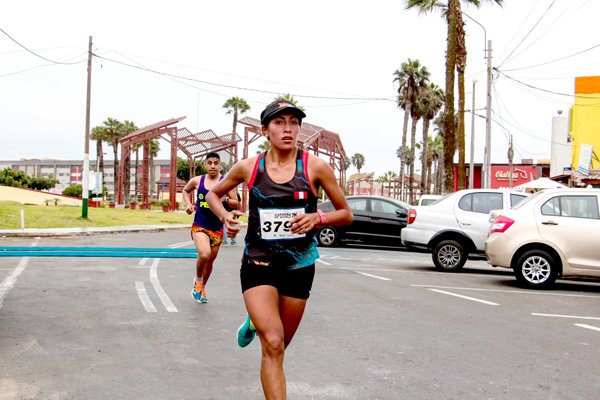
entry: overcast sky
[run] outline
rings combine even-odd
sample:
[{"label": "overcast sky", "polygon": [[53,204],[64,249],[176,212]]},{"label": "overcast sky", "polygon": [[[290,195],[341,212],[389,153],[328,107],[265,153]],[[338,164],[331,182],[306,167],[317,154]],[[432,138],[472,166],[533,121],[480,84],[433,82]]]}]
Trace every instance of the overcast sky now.
[{"label": "overcast sky", "polygon": [[[305,0],[301,2],[232,0],[228,1],[112,1],[21,0],[0,3],[0,107],[0,160],[30,158],[82,159],[84,150],[87,46],[90,34],[93,38],[93,52],[104,58],[93,59],[91,126],[101,125],[107,117],[133,121],[139,128],[165,119],[187,116],[178,126],[195,131],[210,129],[221,135],[231,131],[232,119],[221,106],[232,96],[243,97],[252,107],[246,115],[257,118],[261,110],[279,93],[292,93],[307,113],[306,121],[340,134],[347,154],[362,153],[366,160],[363,171],[381,175],[388,171],[398,171],[399,162],[395,154],[401,140],[403,114],[395,103],[397,88],[393,82],[393,72],[409,59],[417,59],[431,71],[431,81],[444,88],[445,22],[439,11],[424,16],[405,8],[405,1]],[[550,156],[551,118],[572,104],[575,76],[600,75],[600,2],[592,0],[505,0],[504,8],[483,0],[481,8],[463,5],[463,11],[484,26],[487,39],[492,40],[494,75],[493,95],[492,162],[506,163],[509,135],[513,135],[516,162],[523,158],[546,159]],[[472,79],[476,78],[475,162],[482,163],[485,132],[485,89],[484,28],[465,17],[468,53],[466,77],[467,107],[471,108]],[[467,150],[470,142],[471,119],[466,115]],[[168,142],[162,142],[161,158],[168,158]],[[91,159],[95,159],[95,143],[90,144]]]}]

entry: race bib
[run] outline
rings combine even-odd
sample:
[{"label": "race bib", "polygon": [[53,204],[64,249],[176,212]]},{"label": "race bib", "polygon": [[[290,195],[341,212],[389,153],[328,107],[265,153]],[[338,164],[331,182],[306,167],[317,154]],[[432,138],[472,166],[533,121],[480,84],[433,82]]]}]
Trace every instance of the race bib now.
[{"label": "race bib", "polygon": [[305,214],[305,208],[297,208],[275,209],[276,208],[262,209],[258,208],[261,233],[261,238],[265,240],[295,239],[305,237],[305,234],[295,234],[291,232],[291,219],[299,215]]}]

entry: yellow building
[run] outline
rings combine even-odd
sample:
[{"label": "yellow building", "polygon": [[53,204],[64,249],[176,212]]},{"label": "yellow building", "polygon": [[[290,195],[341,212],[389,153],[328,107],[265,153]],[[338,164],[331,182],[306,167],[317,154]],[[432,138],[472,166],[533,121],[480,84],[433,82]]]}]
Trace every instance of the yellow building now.
[{"label": "yellow building", "polygon": [[572,162],[572,170],[582,172],[582,169],[589,168],[590,176],[593,169],[595,176],[600,167],[600,76],[575,77],[575,101],[571,111],[571,126],[570,133],[572,141],[572,149],[573,153]]}]

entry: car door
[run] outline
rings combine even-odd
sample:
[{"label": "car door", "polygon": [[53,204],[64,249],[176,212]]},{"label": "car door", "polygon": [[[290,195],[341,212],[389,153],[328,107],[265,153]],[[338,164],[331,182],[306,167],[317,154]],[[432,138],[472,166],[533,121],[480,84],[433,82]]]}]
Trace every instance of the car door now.
[{"label": "car door", "polygon": [[538,229],[542,238],[554,244],[563,254],[572,268],[600,270],[600,253],[598,249],[600,234],[600,213],[598,196],[593,194],[571,195],[563,195],[557,194],[542,205],[538,211]]},{"label": "car door", "polygon": [[351,198],[347,199],[348,204],[352,211],[354,216],[353,221],[351,224],[345,227],[345,237],[349,239],[357,240],[361,239],[370,232],[371,226],[370,213],[368,210],[368,199],[363,197],[359,198]]},{"label": "car door", "polygon": [[502,192],[471,192],[464,195],[458,200],[455,213],[458,224],[464,234],[470,237],[479,251],[483,251],[489,230],[490,226],[490,219],[489,214],[491,210],[499,209],[503,209],[504,200]]},{"label": "car door", "polygon": [[397,239],[400,240],[400,231],[406,225],[407,213],[409,212],[393,202],[382,199],[370,199],[371,212],[370,219],[370,225],[369,230],[371,235],[375,238],[391,239],[393,240]]}]

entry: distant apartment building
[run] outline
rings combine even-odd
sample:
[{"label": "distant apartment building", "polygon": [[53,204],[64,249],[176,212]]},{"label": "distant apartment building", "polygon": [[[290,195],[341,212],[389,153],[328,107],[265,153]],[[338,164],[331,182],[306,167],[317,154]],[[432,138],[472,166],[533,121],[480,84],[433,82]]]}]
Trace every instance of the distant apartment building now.
[{"label": "distant apartment building", "polygon": [[[29,176],[41,178],[48,178],[53,177],[58,180],[58,184],[51,191],[60,192],[71,185],[82,184],[83,168],[83,160],[34,159],[22,159],[20,160],[0,160],[0,170],[8,167],[16,171],[22,171]],[[161,182],[168,182],[170,175],[170,160],[153,160],[153,171],[150,172],[151,179],[154,183],[150,189],[150,193],[157,193],[160,189]],[[114,160],[104,160],[104,168],[103,183],[109,194],[114,194],[115,190]],[[132,194],[135,189],[135,176],[136,172],[135,161],[132,161],[130,171],[131,178],[130,190]],[[97,171],[97,165],[95,160],[90,161],[90,172],[93,173]],[[137,171],[138,179],[142,178],[142,166],[140,161]]]}]

